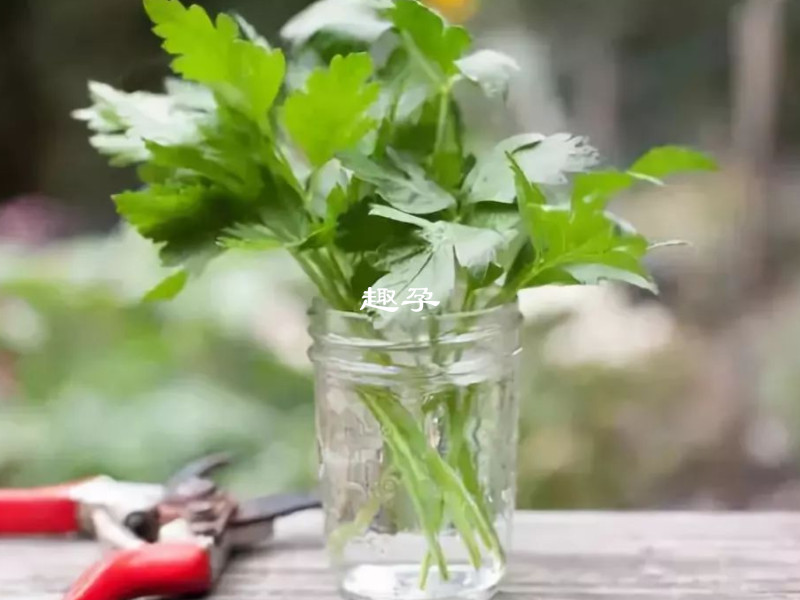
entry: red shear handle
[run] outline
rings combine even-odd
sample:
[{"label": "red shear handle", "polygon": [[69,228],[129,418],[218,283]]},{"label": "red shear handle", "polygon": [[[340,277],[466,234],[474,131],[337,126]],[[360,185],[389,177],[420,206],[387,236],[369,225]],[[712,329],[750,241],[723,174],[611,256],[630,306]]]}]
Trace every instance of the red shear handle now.
[{"label": "red shear handle", "polygon": [[60,486],[28,490],[0,490],[0,535],[49,534],[64,534],[79,531],[78,503],[70,497],[72,491],[79,483]]},{"label": "red shear handle", "polygon": [[209,556],[201,547],[191,544],[154,544],[119,552],[98,563],[85,573],[67,594],[64,600],[132,600],[138,598],[154,596],[173,596],[203,594],[211,590],[212,578]]}]

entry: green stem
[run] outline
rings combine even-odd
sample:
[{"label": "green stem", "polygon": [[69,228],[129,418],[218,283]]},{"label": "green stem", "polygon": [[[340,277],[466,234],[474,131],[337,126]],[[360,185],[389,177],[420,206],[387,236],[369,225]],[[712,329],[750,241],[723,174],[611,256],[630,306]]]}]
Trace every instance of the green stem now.
[{"label": "green stem", "polygon": [[472,529],[461,527],[468,523],[476,528],[481,539],[489,550],[502,559],[503,551],[492,523],[482,512],[455,470],[447,463],[437,450],[429,445],[423,432],[417,425],[413,415],[397,400],[390,395],[385,398],[380,407],[396,429],[413,449],[415,457],[421,457],[420,462],[426,465],[430,479],[434,481],[441,492],[448,512],[456,525],[471,556],[480,556],[480,551],[472,538]]},{"label": "green stem", "polygon": [[[446,514],[452,522],[459,534],[475,569],[479,569],[483,560],[481,544],[499,559],[504,561],[504,553],[486,505],[466,439],[466,421],[461,411],[472,408],[472,398],[462,406],[458,405],[458,390],[448,390],[448,413],[457,418],[449,424],[455,449],[444,458],[436,448],[431,447],[418,420],[391,391],[382,388],[364,387],[359,392],[359,397],[380,426],[386,448],[392,459],[391,467],[399,473],[415,512],[422,532],[428,544],[428,550],[422,562],[419,583],[421,590],[427,586],[431,569],[436,564],[443,579],[447,580],[450,576],[445,556],[439,540]],[[448,353],[435,347],[438,333],[435,327],[429,332],[434,348],[434,357],[440,364]],[[392,364],[391,356],[379,352],[371,359],[387,366]],[[371,512],[375,507],[367,503]]]},{"label": "green stem", "polygon": [[335,557],[340,557],[343,553],[345,546],[349,540],[367,530],[380,511],[383,503],[390,499],[384,490],[390,487],[390,482],[397,477],[397,470],[390,468],[380,478],[377,491],[367,501],[358,512],[354,521],[341,526],[331,533],[328,540],[329,549]]},{"label": "green stem", "polygon": [[447,131],[447,124],[449,113],[450,95],[450,91],[449,87],[444,87],[440,93],[439,109],[435,141],[433,155],[434,160],[440,153],[444,144]]},{"label": "green stem", "polygon": [[430,498],[429,490],[425,490],[424,483],[432,481],[424,469],[424,463],[418,461],[408,439],[403,434],[391,417],[385,410],[385,397],[376,402],[367,394],[362,394],[362,400],[382,427],[384,434],[384,440],[391,449],[395,458],[396,466],[403,474],[403,478],[407,486],[410,498],[415,507],[422,528],[428,542],[429,548],[435,559],[444,579],[450,578],[444,553],[437,538],[438,532],[431,510],[425,505]]},{"label": "green stem", "polygon": [[411,56],[418,64],[427,77],[434,83],[441,83],[442,75],[438,73],[426,56],[421,52],[413,38],[407,31],[401,31],[401,37],[407,50]]},{"label": "green stem", "polygon": [[335,279],[324,273],[320,273],[321,266],[318,260],[310,260],[298,253],[294,253],[295,259],[309,278],[317,287],[327,302],[339,310],[349,310],[349,304],[346,298],[342,296],[335,284]]},{"label": "green stem", "polygon": [[348,298],[352,298],[358,291],[352,289],[349,278],[345,274],[338,260],[337,261],[335,250],[329,247],[326,250],[334,275],[341,281],[345,289],[345,294]]},{"label": "green stem", "polygon": [[432,564],[433,557],[432,553],[429,549],[426,553],[422,563],[420,576],[419,583],[419,587],[422,591],[426,589]]}]

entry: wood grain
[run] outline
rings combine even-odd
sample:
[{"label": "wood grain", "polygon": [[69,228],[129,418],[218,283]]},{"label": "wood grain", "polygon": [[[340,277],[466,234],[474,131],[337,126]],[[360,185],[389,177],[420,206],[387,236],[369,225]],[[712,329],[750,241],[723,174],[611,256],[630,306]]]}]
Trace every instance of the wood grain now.
[{"label": "wood grain", "polygon": [[[774,514],[623,514],[596,513],[527,513],[518,515],[510,575],[503,589],[500,600],[767,600],[800,599],[800,515]],[[276,539],[267,549],[236,559],[213,598],[219,600],[324,600],[336,598],[333,577],[327,570],[321,543],[321,521],[318,514],[307,514],[280,522]],[[77,574],[99,556],[100,549],[90,542],[67,540],[1,540],[0,544],[0,599],[57,600]]]}]

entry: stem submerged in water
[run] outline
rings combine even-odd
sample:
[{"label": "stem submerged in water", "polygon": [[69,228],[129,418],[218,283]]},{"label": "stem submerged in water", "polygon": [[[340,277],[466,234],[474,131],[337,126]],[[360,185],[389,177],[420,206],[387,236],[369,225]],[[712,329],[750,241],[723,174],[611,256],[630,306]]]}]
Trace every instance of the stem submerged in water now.
[{"label": "stem submerged in water", "polygon": [[[441,579],[447,581],[452,577],[441,539],[449,525],[457,532],[470,563],[476,571],[482,568],[489,556],[503,564],[505,556],[475,463],[478,450],[470,443],[472,415],[478,403],[482,384],[472,384],[465,388],[448,381],[431,396],[426,384],[430,366],[438,372],[446,370],[453,360],[461,360],[461,351],[438,342],[443,338],[436,321],[432,321],[427,337],[431,345],[430,364],[418,355],[410,367],[408,380],[400,383],[420,398],[427,397],[419,415],[415,408],[409,408],[394,388],[395,383],[379,384],[356,384],[355,390],[359,400],[379,425],[384,449],[382,462],[383,478],[387,472],[396,473],[415,517],[416,525],[427,542],[427,550],[420,565],[419,586],[423,590],[428,587],[432,570],[436,568]],[[392,498],[370,498],[363,505],[354,522],[340,528],[330,539],[342,550],[348,539],[364,533]],[[446,444],[441,448],[429,439],[426,429],[426,420],[434,411],[443,418],[442,431]],[[363,349],[364,360],[381,367],[398,368],[390,352],[377,349]],[[361,339],[372,339],[377,333],[367,322],[354,321],[354,333]]]},{"label": "stem submerged in water", "polygon": [[[479,569],[483,562],[483,546],[500,560],[504,559],[503,550],[476,479],[467,486],[457,468],[472,461],[468,452],[459,451],[458,464],[451,464],[429,445],[424,433],[411,412],[389,391],[374,388],[362,391],[361,399],[381,426],[385,443],[394,457],[393,467],[400,473],[429,547],[421,567],[420,586],[423,590],[427,585],[431,568],[435,563],[444,581],[451,577],[439,539],[446,517],[451,520],[459,534],[475,569]],[[468,467],[473,474],[474,467]],[[458,435],[463,438],[465,431]]]}]

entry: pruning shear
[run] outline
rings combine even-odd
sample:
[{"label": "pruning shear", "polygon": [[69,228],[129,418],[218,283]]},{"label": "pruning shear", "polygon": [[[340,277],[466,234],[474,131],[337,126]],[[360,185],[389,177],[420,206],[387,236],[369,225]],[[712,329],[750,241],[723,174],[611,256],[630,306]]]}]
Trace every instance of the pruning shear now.
[{"label": "pruning shear", "polygon": [[182,469],[163,485],[119,482],[107,477],[53,487],[28,490],[0,490],[0,535],[44,535],[81,534],[91,536],[115,550],[83,574],[65,596],[63,600],[132,600],[143,597],[209,594],[223,573],[234,552],[251,547],[272,536],[274,521],[283,516],[319,507],[319,501],[311,496],[286,494],[261,498],[239,503],[209,478],[210,473],[230,463],[226,455],[215,455],[193,462]]}]

